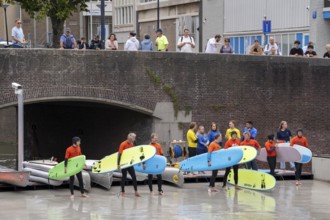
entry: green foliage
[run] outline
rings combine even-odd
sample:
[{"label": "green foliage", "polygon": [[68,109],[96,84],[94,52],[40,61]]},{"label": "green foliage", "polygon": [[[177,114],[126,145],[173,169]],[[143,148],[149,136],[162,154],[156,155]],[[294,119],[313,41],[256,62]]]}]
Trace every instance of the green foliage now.
[{"label": "green foliage", "polygon": [[71,16],[73,12],[79,11],[85,11],[87,10],[87,6],[86,1],[88,0],[17,0],[17,2],[19,2],[21,6],[32,18],[41,19],[47,16],[53,19],[55,19],[59,21],[64,21]]},{"label": "green foliage", "polygon": [[5,1],[6,0],[0,0],[0,7],[6,2],[8,4],[12,4],[15,2],[13,0],[9,0]]},{"label": "green foliage", "polygon": [[184,105],[185,116],[188,116],[192,110],[192,107],[190,105],[186,105],[185,107]]},{"label": "green foliage", "polygon": [[146,72],[150,79],[156,86],[160,86],[161,84],[161,78],[153,71],[149,69],[146,69]]}]

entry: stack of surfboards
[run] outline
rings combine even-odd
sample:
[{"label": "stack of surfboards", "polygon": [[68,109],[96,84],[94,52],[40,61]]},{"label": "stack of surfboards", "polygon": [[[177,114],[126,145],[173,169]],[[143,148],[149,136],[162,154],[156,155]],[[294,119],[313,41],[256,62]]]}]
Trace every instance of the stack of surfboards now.
[{"label": "stack of surfboards", "polygon": [[[85,155],[80,155],[82,156],[75,157],[68,160],[67,171],[65,174],[64,169],[64,161],[58,164],[56,163],[44,160],[25,162],[23,162],[24,170],[31,172],[30,179],[30,185],[33,185],[35,183],[41,183],[56,186],[62,185],[64,181],[67,182],[70,176],[74,175],[79,172],[82,171],[83,181],[85,190],[90,191],[91,189],[91,183],[90,176],[87,172],[82,170],[85,164]],[[79,183],[75,175],[74,185],[79,187]]]}]

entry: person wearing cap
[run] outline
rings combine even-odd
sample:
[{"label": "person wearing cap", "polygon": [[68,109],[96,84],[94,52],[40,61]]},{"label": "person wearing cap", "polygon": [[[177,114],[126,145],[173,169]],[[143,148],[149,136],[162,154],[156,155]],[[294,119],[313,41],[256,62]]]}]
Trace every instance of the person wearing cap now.
[{"label": "person wearing cap", "polygon": [[254,43],[250,48],[250,50],[249,54],[252,55],[262,55],[264,54],[263,50],[264,49],[260,46],[259,41],[260,40],[256,39],[255,38]]},{"label": "person wearing cap", "polygon": [[124,49],[124,50],[129,51],[138,51],[139,47],[139,42],[136,38],[136,33],[132,32],[129,35],[129,37],[125,44]]},{"label": "person wearing cap", "polygon": [[145,34],[144,36],[144,40],[140,43],[140,47],[139,50],[144,51],[153,51],[154,48],[153,43],[150,39],[150,35],[149,34]]},{"label": "person wearing cap", "polygon": [[167,38],[163,33],[162,29],[157,29],[156,33],[157,37],[155,42],[155,46],[156,46],[158,51],[168,51],[168,49],[169,43]]},{"label": "person wearing cap", "polygon": [[[290,142],[290,146],[293,147],[295,145],[299,145],[308,148],[309,145],[308,144],[307,138],[303,136],[303,131],[302,129],[298,129],[297,132],[297,136],[293,137]],[[302,163],[299,163],[295,162],[295,169],[296,167],[295,175],[296,185],[301,185],[300,178],[301,180],[302,167]]]},{"label": "person wearing cap", "polygon": [[73,49],[77,48],[77,44],[75,39],[73,35],[71,34],[71,30],[68,26],[66,29],[66,33],[61,36],[60,41],[60,49]]},{"label": "person wearing cap", "polygon": [[[229,134],[231,135],[231,139],[228,140],[225,144],[224,149],[227,149],[231,147],[238,146],[240,145],[240,141],[238,137],[237,136],[237,132],[235,131],[233,131]],[[234,165],[232,168],[233,168],[234,173],[235,189],[239,189],[238,185],[238,165]],[[226,185],[228,176],[230,172],[231,171],[231,167],[227,167],[225,173],[223,181],[223,188],[226,189]]]},{"label": "person wearing cap", "polygon": [[[80,146],[81,142],[81,139],[78,137],[73,137],[72,140],[72,145],[66,149],[64,165],[64,172],[66,173],[67,171],[68,159],[81,155],[82,155]],[[76,174],[77,179],[78,179],[80,191],[82,197],[88,197],[85,193],[84,191],[82,175],[82,172],[80,172]],[[70,185],[71,199],[75,198],[74,197],[74,175],[72,176],[70,176],[69,185]]]},{"label": "person wearing cap", "polygon": [[220,41],[221,40],[221,36],[220,34],[216,34],[215,37],[212,38],[208,40],[207,46],[205,52],[206,53],[219,53],[221,46],[222,45]]},{"label": "person wearing cap", "polygon": [[300,47],[300,42],[301,41],[297,40],[294,42],[294,46],[290,51],[289,55],[291,56],[300,57],[304,56],[303,50]]},{"label": "person wearing cap", "polygon": [[16,19],[15,22],[16,25],[12,28],[12,48],[24,48],[24,46],[26,43],[24,36],[23,30],[21,26],[22,23],[20,19]]}]

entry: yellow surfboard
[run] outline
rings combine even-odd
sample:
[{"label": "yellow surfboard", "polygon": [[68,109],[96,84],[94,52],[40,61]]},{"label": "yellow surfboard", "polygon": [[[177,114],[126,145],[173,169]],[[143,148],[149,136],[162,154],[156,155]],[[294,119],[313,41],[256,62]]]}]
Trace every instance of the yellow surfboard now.
[{"label": "yellow surfboard", "polygon": [[[276,183],[276,179],[271,175],[266,173],[260,172],[254,170],[244,169],[239,169],[238,172],[238,186],[244,188],[263,191],[271,190],[275,187]],[[234,185],[235,183],[234,178],[234,174],[233,170],[231,170],[228,176],[227,182]]]},{"label": "yellow surfboard", "polygon": [[[152,146],[148,145],[142,145],[134,147],[124,150],[121,156],[120,164],[120,168],[122,169],[127,168],[148,160],[152,158],[156,153],[156,148]],[[105,157],[99,161],[95,163],[92,169],[93,174],[94,173],[104,173],[113,171],[117,170],[118,166],[117,163],[118,157],[118,153],[118,152]]]},{"label": "yellow surfboard", "polygon": [[248,146],[236,146],[231,148],[241,148],[243,151],[243,156],[241,160],[238,164],[243,164],[251,161],[255,159],[257,155],[257,151],[254,147]]}]

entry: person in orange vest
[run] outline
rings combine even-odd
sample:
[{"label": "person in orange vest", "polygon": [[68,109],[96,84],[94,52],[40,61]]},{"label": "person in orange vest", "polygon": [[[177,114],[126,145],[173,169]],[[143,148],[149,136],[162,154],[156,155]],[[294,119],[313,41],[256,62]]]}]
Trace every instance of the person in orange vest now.
[{"label": "person in orange vest", "polygon": [[277,154],[276,151],[276,145],[277,145],[275,141],[275,136],[274,134],[270,134],[269,136],[268,134],[268,140],[265,144],[266,151],[267,155],[267,161],[270,168],[270,174],[274,176],[275,175],[276,159]]},{"label": "person in orange vest", "polygon": [[[212,142],[211,142],[208,148],[208,158],[207,156],[208,162],[208,166],[212,166],[211,161],[212,163],[212,152],[213,152],[217,151],[221,149],[220,144],[220,143],[222,139],[221,134],[217,134],[213,137],[216,139]],[[217,176],[218,172],[218,170],[212,170],[212,175],[210,181],[208,192],[218,192],[218,191],[215,187],[215,180]]]},{"label": "person in orange vest", "polygon": [[118,152],[118,158],[117,160],[118,170],[121,170],[122,174],[121,185],[121,196],[124,197],[125,195],[125,185],[127,177],[127,173],[129,173],[132,179],[136,197],[140,197],[140,195],[137,190],[137,183],[135,171],[133,166],[123,169],[120,168],[120,161],[123,151],[129,148],[134,147],[134,143],[136,138],[136,134],[134,133],[129,133],[126,141],[122,142],[120,145]]},{"label": "person in orange vest", "polygon": [[[259,154],[260,150],[260,146],[259,144],[256,140],[252,139],[251,140],[251,135],[249,131],[247,131],[243,133],[244,139],[245,140],[240,143],[241,146],[250,146],[255,148],[258,152]],[[253,160],[247,163],[248,170],[249,169],[256,170],[257,172],[258,168],[258,167],[256,159]]]},{"label": "person in orange vest", "polygon": [[[307,138],[303,136],[303,131],[302,129],[298,129],[297,132],[297,136],[291,139],[290,144],[290,146],[297,145],[299,145],[308,148],[309,145],[308,144]],[[300,178],[301,180],[302,166],[304,164],[295,162],[295,169],[296,167],[295,175],[296,185],[301,185]]]},{"label": "person in orange vest", "polygon": [[[232,131],[230,134],[230,138],[226,143],[224,147],[224,149],[227,149],[234,146],[239,146],[240,144],[240,140],[237,136],[237,132],[236,131]],[[234,165],[232,168],[233,168],[234,174],[235,188],[238,189],[239,189],[238,185],[238,169],[239,165]],[[226,185],[228,176],[230,172],[231,168],[232,167],[227,167],[225,173],[223,183],[223,188],[226,189]]]},{"label": "person in orange vest", "polygon": [[[150,145],[155,147],[156,149],[156,155],[163,155],[163,151],[161,146],[158,142],[158,135],[156,133],[152,133],[151,136],[151,140]],[[163,195],[164,194],[162,188],[162,175],[160,174],[157,175],[158,191],[159,195]],[[151,194],[153,194],[153,189],[152,184],[153,176],[152,174],[148,174],[148,183]]]},{"label": "person in orange vest", "polygon": [[[81,142],[81,139],[78,137],[73,137],[72,140],[72,146],[71,146],[66,149],[64,167],[64,172],[67,173],[67,169],[68,159],[81,155],[82,155],[80,146]],[[88,197],[85,193],[84,191],[82,175],[82,172],[80,172],[76,174],[79,183],[79,187],[81,192],[81,196],[84,197]],[[74,199],[74,175],[72,176],[70,176],[69,183],[70,190],[71,194],[71,199]]]}]

